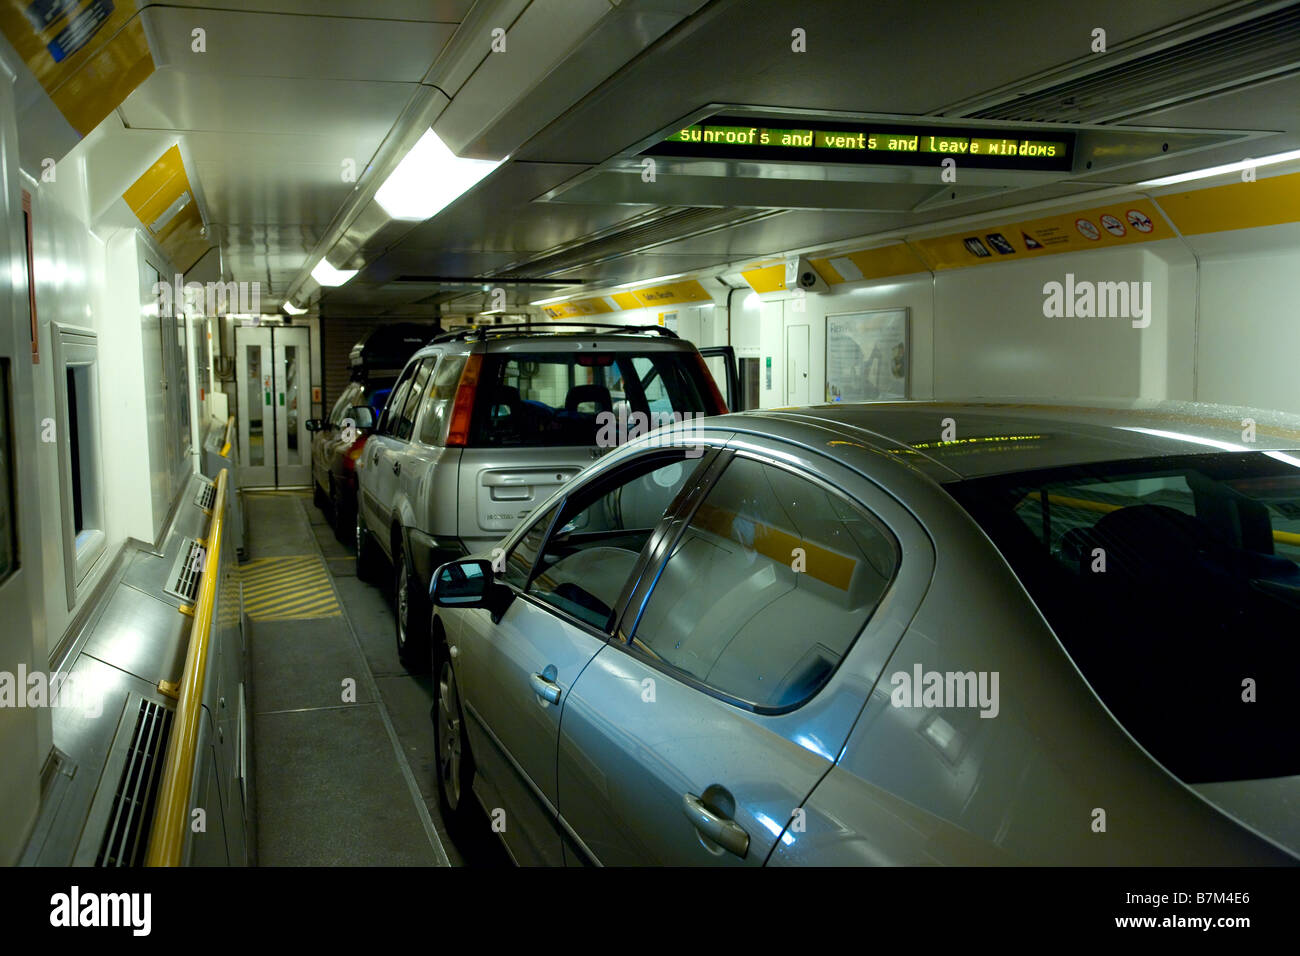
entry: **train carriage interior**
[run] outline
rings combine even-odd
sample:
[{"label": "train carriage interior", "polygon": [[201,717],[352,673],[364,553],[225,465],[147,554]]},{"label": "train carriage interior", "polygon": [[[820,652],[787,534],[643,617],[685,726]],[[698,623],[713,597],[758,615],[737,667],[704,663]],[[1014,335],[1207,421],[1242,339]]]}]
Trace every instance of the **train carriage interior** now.
[{"label": "train carriage interior", "polygon": [[871,0],[18,0],[0,6],[0,862],[10,867],[659,866],[799,865],[1238,866],[1300,862],[1300,768],[1292,738],[1300,668],[1300,3],[1295,0]]}]

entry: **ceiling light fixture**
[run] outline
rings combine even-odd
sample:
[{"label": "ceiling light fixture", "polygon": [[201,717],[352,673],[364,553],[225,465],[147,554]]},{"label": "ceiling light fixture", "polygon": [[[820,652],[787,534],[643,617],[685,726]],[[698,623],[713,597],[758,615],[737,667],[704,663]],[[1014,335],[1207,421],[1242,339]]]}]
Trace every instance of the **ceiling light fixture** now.
[{"label": "ceiling light fixture", "polygon": [[320,285],[324,287],[336,287],[344,284],[356,275],[359,270],[343,270],[334,268],[324,257],[311,271],[312,278]]},{"label": "ceiling light fixture", "polygon": [[1237,162],[1159,178],[1138,183],[1139,187],[1158,187],[1207,178],[1257,167],[1277,164],[1293,160],[1300,159],[1300,150],[1290,151],[1252,159],[1247,159]]},{"label": "ceiling light fixture", "polygon": [[466,192],[499,166],[501,161],[467,159],[456,156],[430,128],[411,149],[375,193],[375,200],[392,219],[404,221],[423,221],[431,218]]},{"label": "ceiling light fixture", "polygon": [[282,305],[283,310],[290,315],[300,315],[307,312],[307,308],[300,308],[296,306],[291,302],[286,300]]}]

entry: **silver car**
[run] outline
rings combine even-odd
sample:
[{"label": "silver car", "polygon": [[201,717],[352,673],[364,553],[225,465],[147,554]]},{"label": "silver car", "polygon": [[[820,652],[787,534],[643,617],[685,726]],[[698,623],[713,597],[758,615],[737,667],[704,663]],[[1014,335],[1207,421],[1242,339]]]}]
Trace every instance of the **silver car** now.
[{"label": "silver car", "polygon": [[504,553],[442,565],[434,579],[435,726],[441,801],[450,824],[465,827],[472,793],[486,810],[514,860],[526,864],[1270,864],[1300,860],[1300,749],[1293,743],[1300,657],[1300,456],[1300,421],[1201,405],[1087,408],[981,404],[876,403],[738,413],[632,443],[598,462],[546,500],[503,543]]},{"label": "silver car", "polygon": [[[427,597],[432,571],[444,561],[491,546],[541,502],[604,451],[659,422],[701,417],[727,411],[721,388],[731,389],[734,372],[717,385],[701,351],[664,328],[627,326],[560,330],[565,324],[550,322],[540,328],[505,326],[443,334],[413,354],[396,383],[357,464],[358,502],[355,523],[357,574],[372,580],[382,566],[380,553],[392,567],[398,657],[416,672],[429,666]],[[730,347],[703,350],[730,372],[735,366]]]}]

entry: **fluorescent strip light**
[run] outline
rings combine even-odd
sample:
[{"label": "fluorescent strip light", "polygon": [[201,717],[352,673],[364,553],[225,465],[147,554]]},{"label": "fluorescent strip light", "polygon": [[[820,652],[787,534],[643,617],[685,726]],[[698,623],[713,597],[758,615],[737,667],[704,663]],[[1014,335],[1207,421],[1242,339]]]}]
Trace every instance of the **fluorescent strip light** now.
[{"label": "fluorescent strip light", "polygon": [[1136,185],[1143,187],[1153,187],[1171,185],[1178,183],[1213,177],[1250,168],[1277,164],[1293,160],[1300,159],[1300,149],[1253,159],[1248,159],[1237,162],[1141,182]]},{"label": "fluorescent strip light", "polygon": [[324,287],[336,287],[345,283],[355,276],[359,270],[340,270],[332,266],[326,259],[322,258],[320,262],[312,269],[311,276],[318,284]]},{"label": "fluorescent strip light", "polygon": [[375,200],[392,219],[404,221],[424,221],[431,218],[470,189],[500,165],[500,161],[467,159],[456,156],[430,128],[411,149],[375,193]]},{"label": "fluorescent strip light", "polygon": [[307,312],[307,308],[297,308],[292,302],[286,301],[282,304],[283,310],[290,315],[300,315]]}]

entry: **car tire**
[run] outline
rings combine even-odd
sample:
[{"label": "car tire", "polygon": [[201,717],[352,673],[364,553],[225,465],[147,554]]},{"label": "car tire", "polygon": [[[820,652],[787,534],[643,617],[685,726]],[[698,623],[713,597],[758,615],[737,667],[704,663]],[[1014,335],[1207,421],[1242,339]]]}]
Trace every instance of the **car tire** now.
[{"label": "car tire", "polygon": [[429,625],[430,610],[427,601],[421,593],[418,577],[412,570],[403,550],[399,546],[394,549],[394,612],[396,645],[399,659],[409,673],[417,674],[426,672],[430,666]]},{"label": "car tire", "polygon": [[452,836],[464,835],[473,820],[473,804],[472,785],[474,767],[458,685],[447,645],[441,638],[434,645],[432,659],[434,701],[431,711],[435,734],[435,763],[440,811],[443,821]]},{"label": "car tire", "polygon": [[376,582],[377,546],[372,536],[366,528],[363,516],[358,507],[354,525],[355,563],[356,573],[359,580],[372,584]]}]

